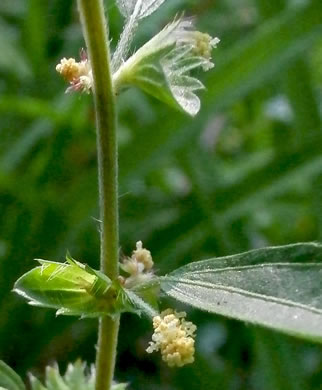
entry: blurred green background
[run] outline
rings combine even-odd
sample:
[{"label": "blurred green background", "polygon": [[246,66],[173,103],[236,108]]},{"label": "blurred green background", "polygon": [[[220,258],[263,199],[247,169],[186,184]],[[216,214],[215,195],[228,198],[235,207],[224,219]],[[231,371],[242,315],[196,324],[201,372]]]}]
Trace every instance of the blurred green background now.
[{"label": "blurred green background", "polygon": [[[193,260],[234,253],[262,246],[322,239],[322,146],[321,117],[322,75],[322,1],[316,0],[168,0],[160,10],[141,24],[134,47],[138,47],[184,9],[187,15],[196,15],[198,28],[220,38],[222,42],[214,52],[216,68],[201,77],[208,89],[202,93],[202,110],[196,119],[192,120],[136,90],[130,90],[119,97],[120,220],[122,253],[130,254],[139,239],[151,250],[158,270],[162,274]],[[75,1],[57,0],[0,0],[0,357],[25,377],[27,370],[42,377],[45,365],[57,361],[64,371],[67,362],[80,357],[90,363],[95,359],[96,321],[62,317],[55,318],[54,312],[27,306],[25,301],[11,292],[14,280],[34,266],[34,257],[62,261],[67,250],[76,258],[98,268],[99,250],[94,116],[91,96],[64,94],[66,86],[54,69],[61,57],[77,57],[80,48],[84,46]],[[124,315],[121,328],[116,377],[119,381],[128,381],[132,390],[317,390],[322,389],[322,347],[251,326],[186,308],[190,319],[198,325],[196,364],[180,369],[170,369],[160,361],[160,354],[149,355],[144,352],[152,332],[151,324],[132,315]],[[122,28],[122,20],[113,1],[107,1],[113,47]],[[175,304],[171,300],[163,301],[163,308]]]}]

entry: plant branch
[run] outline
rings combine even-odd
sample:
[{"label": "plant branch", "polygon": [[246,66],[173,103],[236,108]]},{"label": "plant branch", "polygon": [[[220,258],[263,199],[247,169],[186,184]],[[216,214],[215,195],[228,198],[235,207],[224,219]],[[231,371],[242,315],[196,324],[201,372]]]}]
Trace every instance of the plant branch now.
[{"label": "plant branch", "polygon": [[[109,278],[116,279],[118,275],[118,247],[119,243],[118,232],[118,177],[115,102],[111,75],[110,56],[106,22],[104,14],[103,0],[78,0],[78,5],[89,58],[93,73],[93,90],[96,116],[97,138],[98,166],[99,190],[99,200],[101,227],[101,252],[100,257],[101,269]],[[108,317],[100,318],[96,366],[96,390],[110,390],[112,383],[115,363],[119,318],[113,320]]]}]

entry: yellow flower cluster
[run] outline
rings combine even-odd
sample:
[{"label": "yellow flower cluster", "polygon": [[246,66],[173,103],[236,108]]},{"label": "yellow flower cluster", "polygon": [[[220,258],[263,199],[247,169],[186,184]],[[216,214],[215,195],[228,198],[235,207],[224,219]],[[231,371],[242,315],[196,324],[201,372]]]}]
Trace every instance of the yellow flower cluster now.
[{"label": "yellow flower cluster", "polygon": [[89,92],[92,87],[92,73],[90,65],[85,52],[82,52],[83,59],[78,63],[74,58],[68,58],[70,59],[63,58],[60,62],[56,67],[56,71],[61,74],[64,79],[70,83],[70,87],[68,88],[66,92],[74,91]]},{"label": "yellow flower cluster", "polygon": [[62,58],[60,62],[56,67],[56,71],[62,75],[65,80],[70,82],[71,81],[79,77],[81,72],[80,65],[78,62],[76,62],[74,58],[68,58],[70,59]]},{"label": "yellow flower cluster", "polygon": [[167,309],[158,316],[154,317],[153,320],[154,333],[152,336],[152,341],[148,344],[150,344],[146,351],[149,353],[160,350],[163,360],[171,367],[178,366],[176,367],[181,367],[194,361],[195,343],[195,332],[197,328],[193,323],[185,320],[186,314],[185,312],[177,312],[171,309]]}]

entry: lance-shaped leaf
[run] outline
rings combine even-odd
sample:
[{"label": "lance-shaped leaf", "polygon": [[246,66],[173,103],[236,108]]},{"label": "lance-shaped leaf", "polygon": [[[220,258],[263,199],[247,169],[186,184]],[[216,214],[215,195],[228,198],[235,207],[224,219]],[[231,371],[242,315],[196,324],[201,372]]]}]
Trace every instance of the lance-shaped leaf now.
[{"label": "lance-shaped leaf", "polygon": [[212,259],[191,263],[176,270],[161,279],[161,287],[166,294],[178,300],[207,311],[271,328],[287,333],[322,342],[322,245],[314,243],[307,243],[265,248],[225,257]]},{"label": "lance-shaped leaf", "polygon": [[155,11],[162,5],[165,0],[117,0],[117,4],[120,11],[125,18],[128,18],[132,16],[137,5],[138,5],[139,9],[138,15],[139,19],[145,18],[151,14]]},{"label": "lance-shaped leaf", "polygon": [[25,390],[25,386],[22,380],[18,374],[11,368],[1,360],[0,361],[0,389],[15,390]]},{"label": "lance-shaped leaf", "polygon": [[25,274],[17,280],[14,287],[14,291],[28,299],[30,304],[38,306],[57,309],[57,314],[74,315],[85,317],[96,317],[104,315],[112,315],[125,311],[136,311],[135,307],[126,293],[118,281],[113,282],[104,274],[74,260],[68,257],[68,263],[59,263],[43,260],[38,260],[41,266],[35,268]]},{"label": "lance-shaped leaf", "polygon": [[120,67],[113,76],[114,86],[117,91],[130,85],[136,86],[162,101],[193,116],[197,114],[200,108],[200,101],[195,92],[204,88],[203,84],[197,79],[191,76],[190,72],[200,67],[207,71],[214,65],[211,61],[210,54],[213,47],[215,47],[219,40],[213,39],[208,35],[193,30],[193,20],[179,19],[168,25],[158,34],[142,47]]}]

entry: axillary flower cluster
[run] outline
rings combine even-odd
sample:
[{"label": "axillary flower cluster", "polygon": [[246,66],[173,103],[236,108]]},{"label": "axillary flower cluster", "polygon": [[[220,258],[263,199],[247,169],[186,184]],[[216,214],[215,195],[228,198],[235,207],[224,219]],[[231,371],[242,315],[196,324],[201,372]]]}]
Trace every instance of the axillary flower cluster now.
[{"label": "axillary flower cluster", "polygon": [[167,309],[158,316],[153,317],[154,334],[152,336],[152,340],[146,351],[149,353],[160,350],[163,360],[171,367],[178,366],[176,367],[181,367],[187,364],[194,362],[195,342],[195,336],[196,326],[191,322],[185,320],[186,314],[185,312],[176,312],[171,309]]},{"label": "axillary flower cluster", "polygon": [[63,58],[60,62],[56,67],[56,71],[61,74],[64,79],[71,85],[67,88],[66,92],[84,92],[89,93],[92,87],[93,83],[93,79],[91,67],[86,54],[85,50],[82,49],[80,53],[81,61],[77,62],[74,58],[68,58],[70,59]]},{"label": "axillary flower cluster", "polygon": [[148,281],[152,279],[153,275],[153,266],[154,264],[152,259],[151,252],[143,247],[142,241],[138,241],[136,244],[136,250],[134,250],[131,257],[126,257],[120,265],[122,270],[129,275],[129,276],[121,280],[125,287],[129,289],[137,285]]},{"label": "axillary flower cluster", "polygon": [[[153,317],[153,324],[154,332],[152,336],[152,340],[146,350],[149,354],[155,351],[161,351],[162,359],[171,367],[181,367],[187,364],[194,362],[195,344],[195,333],[197,328],[192,322],[186,321],[186,312],[177,312],[171,309],[168,309],[161,312],[160,314]],[[136,250],[133,251],[132,256],[124,259],[120,266],[123,271],[129,275],[127,278],[122,278],[122,282],[125,287],[131,289],[142,283],[147,282],[153,278],[153,265],[154,265],[150,251],[144,248],[142,242],[138,241],[136,244]]]}]

